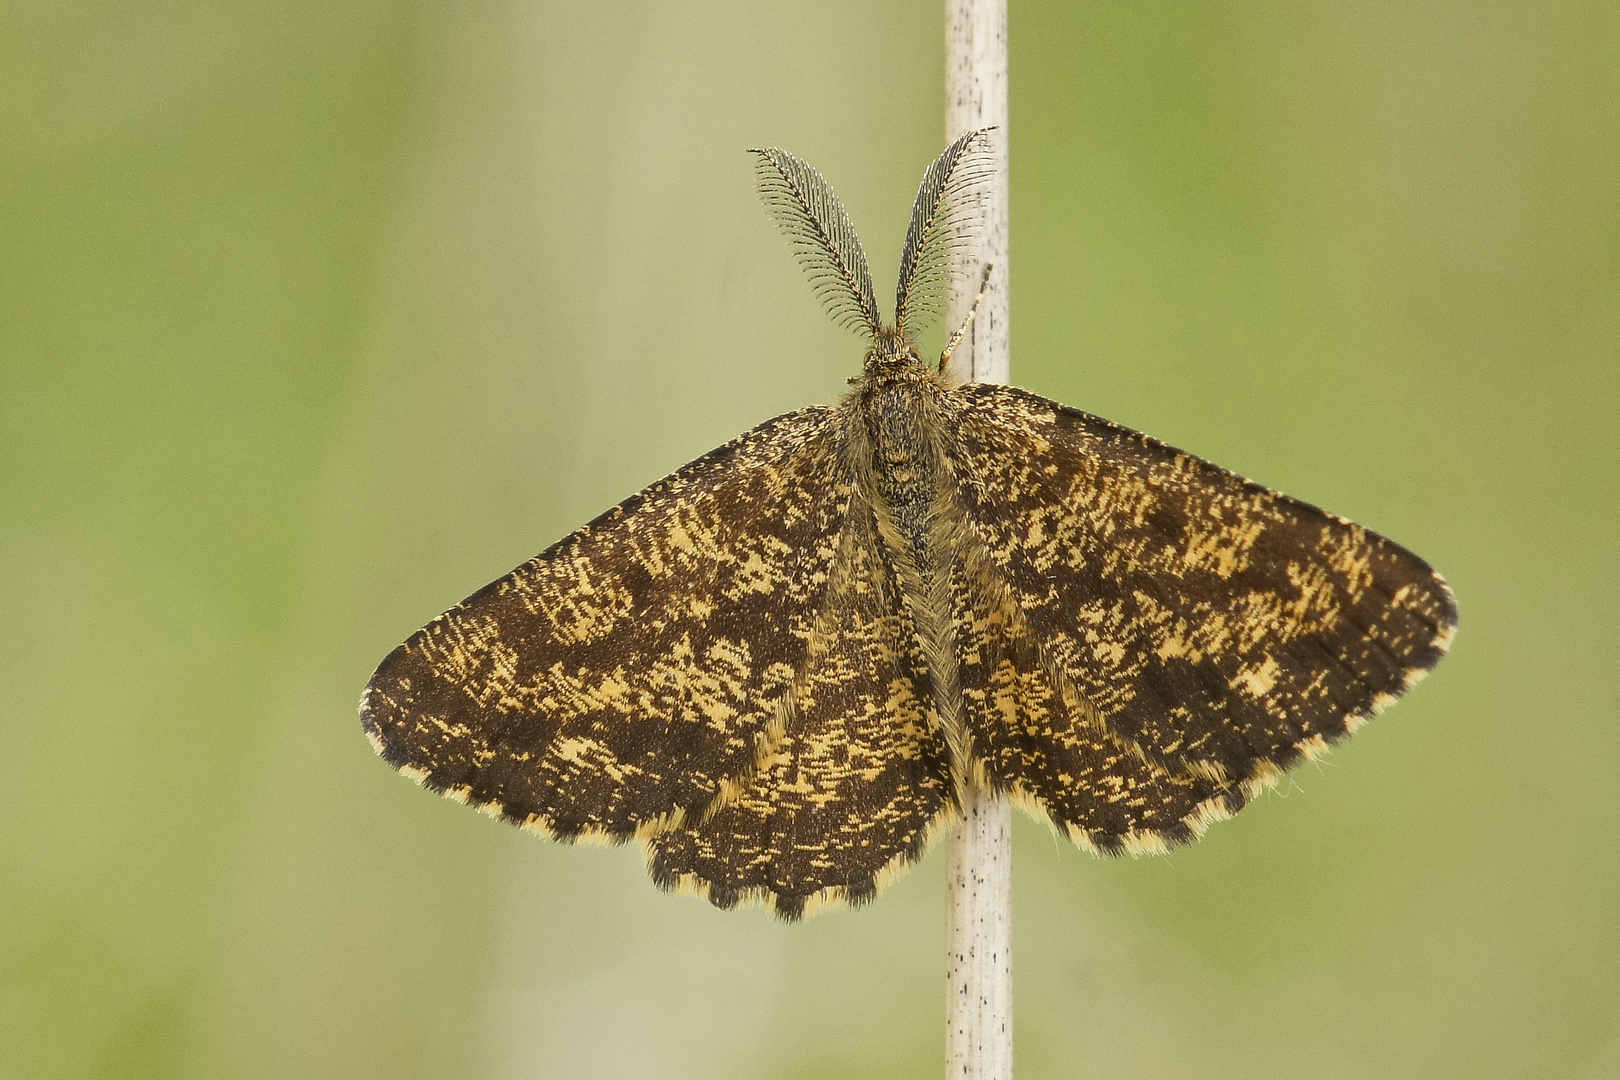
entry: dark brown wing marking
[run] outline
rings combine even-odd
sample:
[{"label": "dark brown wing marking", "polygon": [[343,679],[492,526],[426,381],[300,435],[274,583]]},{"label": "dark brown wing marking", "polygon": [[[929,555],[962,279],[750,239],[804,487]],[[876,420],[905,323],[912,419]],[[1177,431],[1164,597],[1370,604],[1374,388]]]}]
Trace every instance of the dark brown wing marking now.
[{"label": "dark brown wing marking", "polygon": [[957,408],[950,453],[967,517],[1048,658],[1111,729],[1172,773],[1201,772],[1213,779],[1252,786],[1351,731],[1432,668],[1446,649],[1455,627],[1456,607],[1447,586],[1421,558],[1369,531],[1127,429],[1014,388],[970,383],[948,393]]},{"label": "dark brown wing marking", "polygon": [[618,840],[663,829],[712,802],[728,780],[750,772],[806,655],[853,488],[841,469],[835,410],[813,407],[768,421],[633,496],[433,621],[385,659],[365,691],[361,712],[366,731],[387,761],[431,789],[555,837]]},{"label": "dark brown wing marking", "polygon": [[749,782],[723,800],[709,819],[660,834],[647,842],[652,876],[664,887],[696,890],[724,909],[746,900],[763,900],[781,917],[794,919],[830,901],[864,902],[874,896],[887,874],[919,856],[953,800],[949,759],[913,626],[869,520],[866,528],[852,527],[844,539],[837,586],[819,620],[804,678],[796,685],[783,736]]}]

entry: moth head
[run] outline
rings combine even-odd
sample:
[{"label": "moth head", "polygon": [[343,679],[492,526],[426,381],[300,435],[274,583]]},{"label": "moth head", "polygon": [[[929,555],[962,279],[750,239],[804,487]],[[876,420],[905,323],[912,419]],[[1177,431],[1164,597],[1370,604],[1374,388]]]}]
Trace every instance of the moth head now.
[{"label": "moth head", "polygon": [[943,311],[947,279],[962,269],[960,256],[973,243],[983,218],[983,209],[994,164],[988,128],[959,137],[928,167],[918,191],[901,255],[894,321],[888,324],[880,316],[867,259],[846,209],[821,174],[802,159],[777,148],[753,149],[760,191],[769,212],[790,241],[816,292],[836,322],[869,335],[868,363],[894,364],[921,358],[913,342],[916,333]]},{"label": "moth head", "polygon": [[916,344],[895,327],[886,327],[879,331],[866,355],[865,368],[867,374],[898,374],[907,370],[914,370],[918,375],[927,370]]}]

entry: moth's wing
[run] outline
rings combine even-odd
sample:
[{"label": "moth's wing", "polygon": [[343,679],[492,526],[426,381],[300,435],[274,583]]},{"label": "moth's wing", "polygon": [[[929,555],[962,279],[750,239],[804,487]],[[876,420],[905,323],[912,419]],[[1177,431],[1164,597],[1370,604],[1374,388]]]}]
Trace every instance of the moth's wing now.
[{"label": "moth's wing", "polygon": [[643,490],[434,620],[388,656],[367,686],[360,709],[366,731],[387,761],[431,789],[558,838],[622,839],[658,830],[709,804],[729,778],[748,773],[805,658],[852,490],[841,464],[836,410],[814,407],[770,420]]},{"label": "moth's wing", "polygon": [[804,676],[796,683],[782,738],[754,776],[721,801],[708,819],[665,832],[648,840],[649,871],[662,887],[698,892],[723,909],[751,900],[763,901],[783,918],[794,919],[829,902],[861,903],[873,897],[887,875],[919,856],[955,806],[948,754],[912,623],[868,515],[846,534],[834,588],[814,634]]},{"label": "moth's wing", "polygon": [[1415,683],[1443,655],[1456,626],[1456,603],[1442,579],[1423,560],[1379,535],[1115,424],[1013,388],[971,383],[950,390],[953,467],[969,523],[1052,662],[1109,728],[1172,772],[1194,771],[1252,787],[1339,738]]},{"label": "moth's wing", "polygon": [[1211,822],[1233,815],[1247,801],[1243,786],[1194,771],[1172,772],[1115,734],[1044,654],[1038,636],[981,549],[959,563],[953,585],[965,725],[972,741],[977,783],[1015,800],[1033,815],[1046,818],[1076,842],[1104,853],[1159,851],[1198,838]]}]

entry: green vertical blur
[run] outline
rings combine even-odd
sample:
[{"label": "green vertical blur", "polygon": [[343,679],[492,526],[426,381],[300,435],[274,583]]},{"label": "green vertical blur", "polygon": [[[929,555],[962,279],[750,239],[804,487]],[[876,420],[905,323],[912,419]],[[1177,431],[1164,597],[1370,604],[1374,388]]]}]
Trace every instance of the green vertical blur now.
[{"label": "green vertical blur", "polygon": [[[942,883],[937,852],[869,908],[788,927],[655,892],[632,851],[553,847],[418,791],[377,761],[357,729],[353,702],[375,662],[415,626],[634,489],[767,415],[837,396],[862,350],[822,316],[754,197],[744,146],[784,145],[821,167],[848,204],[881,280],[891,279],[915,180],[942,143],[942,28],[935,4],[759,4],[13,3],[0,6],[0,753],[11,783],[0,807],[0,1077],[932,1077],[942,1073]],[[1620,606],[1614,405],[1620,386],[1620,10],[1595,3],[1120,4],[1014,0],[1012,43],[1014,379],[1027,387],[1135,426],[1379,529],[1431,559],[1456,585],[1464,619],[1454,656],[1394,711],[1195,847],[1164,858],[1099,864],[1029,824],[1017,834],[1018,1073],[1022,1077],[1603,1077],[1620,1075]]]}]

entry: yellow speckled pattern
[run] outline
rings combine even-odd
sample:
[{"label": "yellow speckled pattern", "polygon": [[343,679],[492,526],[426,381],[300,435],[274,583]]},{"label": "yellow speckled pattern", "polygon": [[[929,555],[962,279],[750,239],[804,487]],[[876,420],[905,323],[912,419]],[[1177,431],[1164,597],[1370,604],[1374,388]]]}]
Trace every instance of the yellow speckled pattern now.
[{"label": "yellow speckled pattern", "polygon": [[1442,655],[1456,618],[1449,591],[1421,560],[1377,535],[1113,424],[1008,387],[948,384],[912,360],[874,361],[839,407],[803,410],[768,422],[633,497],[420,630],[382,664],[361,702],[366,730],[387,760],[429,788],[555,838],[647,841],[650,873],[663,886],[699,892],[721,907],[761,900],[789,919],[833,901],[863,901],[953,819],[962,783],[982,783],[1007,794],[1085,847],[1105,853],[1162,851],[1229,815],[1301,757],[1317,755],[1407,688]]},{"label": "yellow speckled pattern", "polygon": [[1245,800],[1238,786],[1187,770],[1173,772],[1148,759],[1118,735],[1076,691],[1072,678],[1057,670],[1000,578],[970,564],[956,581],[957,615],[964,643],[961,669],[967,723],[986,786],[1008,795],[1084,847],[1105,853],[1161,851],[1171,844],[1195,839],[1209,822],[1231,815]]},{"label": "yellow speckled pattern", "polygon": [[1245,784],[1290,766],[1316,739],[1330,743],[1406,689],[1444,654],[1456,622],[1456,606],[1446,584],[1422,560],[1376,534],[1125,428],[1010,387],[969,385],[951,392],[962,411],[952,430],[953,458],[969,520],[1050,661],[1116,734],[1171,771],[1193,771]]},{"label": "yellow speckled pattern", "polygon": [[386,658],[361,702],[367,730],[392,765],[419,771],[433,790],[465,789],[466,800],[557,837],[620,840],[661,827],[711,803],[727,778],[748,772],[779,719],[782,699],[805,666],[852,488],[839,474],[831,409],[815,407],[770,421],[632,497],[432,622]]},{"label": "yellow speckled pattern", "polygon": [[[771,149],[766,190],[833,303],[873,335],[863,374],[836,407],[809,408],[768,421],[637,494],[428,624],[385,659],[361,699],[363,727],[380,754],[407,776],[439,793],[559,840],[644,841],[653,880],[727,907],[758,900],[790,920],[833,901],[864,902],[954,820],[969,784],[1001,791],[1084,847],[1107,854],[1161,852],[1229,816],[1301,757],[1315,757],[1410,687],[1445,653],[1457,620],[1450,590],[1420,558],[1371,532],[1119,426],[1008,386],[952,384],[926,367],[902,326],[879,326],[864,255],[830,186],[798,158]],[[906,262],[925,261],[934,222],[955,220],[950,201],[972,191],[973,169],[947,176],[981,131],[960,139],[929,171],[915,206]],[[929,275],[914,267],[901,275],[899,312]]]},{"label": "yellow speckled pattern", "polygon": [[861,902],[875,894],[879,875],[898,858],[915,858],[926,844],[931,826],[954,796],[940,722],[913,629],[891,571],[871,533],[854,523],[804,673],[791,696],[784,734],[753,776],[704,823],[667,832],[649,840],[649,864],[656,881],[701,892],[720,907],[760,895],[783,917],[799,916],[807,905],[834,898]]}]

